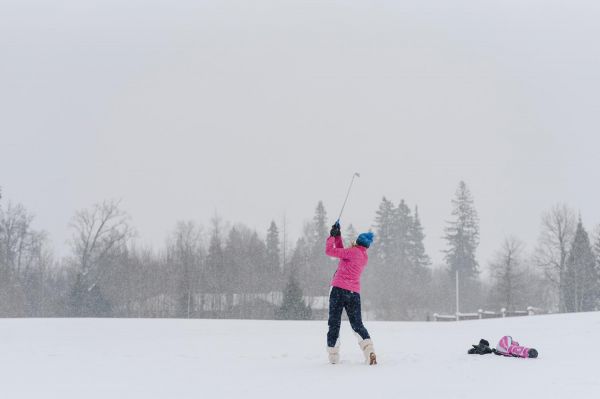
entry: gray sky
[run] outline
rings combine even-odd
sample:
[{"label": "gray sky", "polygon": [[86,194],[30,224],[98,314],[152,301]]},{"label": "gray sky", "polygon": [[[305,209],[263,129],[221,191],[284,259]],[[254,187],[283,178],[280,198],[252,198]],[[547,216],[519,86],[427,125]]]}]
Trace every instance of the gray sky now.
[{"label": "gray sky", "polygon": [[589,229],[600,222],[598,201],[600,102],[600,3],[593,1],[280,1],[0,1],[0,182],[6,198],[22,203],[36,215],[36,227],[46,229],[61,252],[69,235],[68,224],[75,210],[106,198],[121,198],[139,232],[140,241],[160,245],[177,220],[191,218],[206,224],[215,211],[230,221],[242,222],[263,232],[274,217],[279,222],[285,212],[294,237],[321,198],[334,220],[353,171],[361,171],[342,222],[352,222],[359,231],[368,229],[382,196],[419,205],[427,239],[427,250],[436,262],[441,260],[443,226],[450,214],[450,200],[461,178],[471,187],[481,219],[480,261],[484,266],[505,235],[514,233],[532,247],[537,237],[541,212],[561,200],[580,210]]}]

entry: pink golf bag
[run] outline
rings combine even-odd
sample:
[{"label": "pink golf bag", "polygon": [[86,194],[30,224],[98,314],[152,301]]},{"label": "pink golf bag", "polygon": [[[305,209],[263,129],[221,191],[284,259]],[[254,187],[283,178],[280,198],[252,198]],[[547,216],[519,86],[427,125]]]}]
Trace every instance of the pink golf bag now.
[{"label": "pink golf bag", "polygon": [[539,355],[536,349],[521,346],[518,342],[513,340],[511,336],[503,336],[497,344],[495,353],[501,355],[514,357],[529,358],[535,358]]}]

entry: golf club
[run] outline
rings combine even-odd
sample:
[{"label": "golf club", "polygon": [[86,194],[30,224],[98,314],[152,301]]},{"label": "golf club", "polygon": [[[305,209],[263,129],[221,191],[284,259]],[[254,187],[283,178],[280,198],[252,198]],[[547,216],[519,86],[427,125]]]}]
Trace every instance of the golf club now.
[{"label": "golf club", "polygon": [[337,219],[337,223],[339,223],[340,220],[347,201],[349,196],[350,191],[355,177],[360,177],[360,174],[357,172],[355,172],[352,177],[351,181],[348,188],[346,196],[341,209],[339,215]]}]

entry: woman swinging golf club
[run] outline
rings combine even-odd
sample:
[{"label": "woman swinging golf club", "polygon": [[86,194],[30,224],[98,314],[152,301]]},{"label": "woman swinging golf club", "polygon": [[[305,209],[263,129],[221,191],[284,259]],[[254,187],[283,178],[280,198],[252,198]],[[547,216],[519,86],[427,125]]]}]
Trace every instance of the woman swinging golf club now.
[{"label": "woman swinging golf club", "polygon": [[327,336],[327,347],[330,363],[335,364],[339,362],[339,334],[343,309],[345,308],[352,328],[359,338],[359,345],[364,354],[367,363],[371,365],[377,364],[372,341],[367,330],[362,323],[360,295],[360,277],[368,261],[367,251],[373,240],[374,234],[370,232],[360,234],[351,248],[344,248],[341,236],[340,219],[347,201],[355,177],[360,177],[360,174],[355,172],[352,177],[338,218],[332,228],[326,243],[326,255],[341,259],[332,280],[329,302],[329,317],[328,321],[329,329]]},{"label": "woman swinging golf club", "polygon": [[343,309],[345,309],[352,328],[359,337],[359,345],[364,354],[366,362],[370,365],[376,364],[376,357],[370,335],[362,323],[360,293],[360,277],[368,261],[367,251],[373,240],[374,234],[370,232],[360,234],[351,248],[343,248],[339,220],[332,227],[329,237],[326,242],[326,254],[340,259],[338,267],[333,277],[329,300],[329,312],[327,342],[329,358],[330,363],[335,364],[339,362],[339,334]]}]

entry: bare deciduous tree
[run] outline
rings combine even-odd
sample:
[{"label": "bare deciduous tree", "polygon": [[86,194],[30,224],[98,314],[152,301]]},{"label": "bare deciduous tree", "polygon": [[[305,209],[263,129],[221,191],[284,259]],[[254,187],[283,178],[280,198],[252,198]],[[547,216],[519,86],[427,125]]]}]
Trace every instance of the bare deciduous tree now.
[{"label": "bare deciduous tree", "polygon": [[516,303],[516,299],[522,292],[525,287],[523,280],[524,275],[523,266],[523,254],[524,244],[518,239],[512,236],[505,239],[501,247],[496,254],[494,260],[490,265],[492,276],[495,280],[495,288],[501,299],[502,306],[509,310],[513,310]]},{"label": "bare deciduous tree", "polygon": [[542,215],[541,230],[535,255],[536,262],[544,271],[546,276],[553,285],[558,299],[558,307],[559,311],[564,311],[564,276],[566,263],[571,244],[573,240],[577,224],[577,220],[575,212],[565,204],[558,204]]},{"label": "bare deciduous tree", "polygon": [[87,290],[92,290],[119,254],[126,246],[129,239],[133,237],[134,232],[129,223],[129,216],[119,208],[119,201],[106,201],[93,205],[91,209],[85,209],[77,212],[71,224],[74,231],[71,243],[78,272],[84,282]]},{"label": "bare deciduous tree", "polygon": [[33,216],[27,213],[22,205],[14,205],[10,202],[7,207],[6,211],[0,208],[0,254],[2,257],[0,264],[4,276],[9,280],[20,271],[22,267],[28,252],[37,245],[38,241],[42,238],[43,234],[31,231],[31,223]]},{"label": "bare deciduous tree", "polygon": [[177,280],[174,285],[173,297],[177,298],[177,316],[190,318],[194,309],[194,294],[199,290],[200,276],[204,254],[202,243],[202,229],[192,221],[178,222],[174,231],[167,242],[167,262]]},{"label": "bare deciduous tree", "polygon": [[52,263],[52,255],[47,247],[46,232],[36,231],[31,227],[33,216],[27,212],[23,206],[8,203],[6,209],[0,208],[0,314],[16,316],[40,316],[45,299],[44,285],[48,270]]}]

